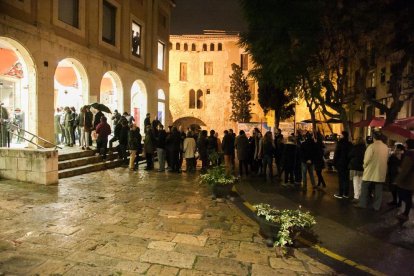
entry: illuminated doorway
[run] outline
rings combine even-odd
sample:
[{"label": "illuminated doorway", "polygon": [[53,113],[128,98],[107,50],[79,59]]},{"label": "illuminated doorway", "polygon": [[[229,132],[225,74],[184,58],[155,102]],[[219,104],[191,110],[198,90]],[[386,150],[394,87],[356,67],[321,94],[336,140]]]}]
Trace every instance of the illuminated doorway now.
[{"label": "illuminated doorway", "polygon": [[144,129],[144,120],[146,116],[147,110],[147,93],[145,85],[141,80],[138,80],[133,83],[131,90],[131,114],[134,118],[135,119],[135,123],[139,126],[141,130],[141,134],[143,133]]},{"label": "illuminated doorway", "polygon": [[164,125],[165,125],[165,102],[166,98],[165,93],[162,89],[159,89],[158,92],[158,110],[157,117],[160,122]]},{"label": "illuminated doorway", "polygon": [[81,107],[89,102],[89,84],[86,72],[84,68],[79,61],[71,58],[67,58],[59,62],[55,72],[54,79],[54,103],[55,111],[57,107],[58,108],[70,107],[74,107],[78,114]]},{"label": "illuminated doorway", "polygon": [[[14,132],[14,135],[10,136],[10,147],[22,147],[27,146],[27,142],[15,135],[25,136],[23,130],[29,131],[33,133],[37,133],[37,109],[36,86],[36,69],[32,58],[28,51],[18,42],[10,38],[4,37],[0,37],[0,100],[1,106],[8,112],[0,112],[0,116],[7,116],[10,122],[18,126]],[[3,129],[0,146],[6,146],[7,136],[5,129]]]},{"label": "illuminated doorway", "polygon": [[108,107],[113,113],[115,109],[116,110],[121,113],[124,111],[122,110],[123,104],[123,96],[122,85],[119,75],[114,72],[110,71],[105,73],[102,79],[100,89],[100,102]]}]

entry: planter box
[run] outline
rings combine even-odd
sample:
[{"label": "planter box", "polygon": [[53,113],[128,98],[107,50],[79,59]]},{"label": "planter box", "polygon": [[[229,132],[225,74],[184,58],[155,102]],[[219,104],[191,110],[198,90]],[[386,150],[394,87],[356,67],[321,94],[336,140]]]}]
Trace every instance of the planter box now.
[{"label": "planter box", "polygon": [[277,237],[277,235],[280,229],[280,225],[273,222],[271,222],[267,221],[264,217],[257,216],[257,221],[258,219],[260,229],[259,232],[263,237],[267,239],[272,239],[270,240],[275,241]]},{"label": "planter box", "polygon": [[212,191],[215,196],[216,197],[220,198],[224,198],[228,196],[230,193],[232,189],[233,185],[231,184],[227,185],[215,185],[212,187]]}]

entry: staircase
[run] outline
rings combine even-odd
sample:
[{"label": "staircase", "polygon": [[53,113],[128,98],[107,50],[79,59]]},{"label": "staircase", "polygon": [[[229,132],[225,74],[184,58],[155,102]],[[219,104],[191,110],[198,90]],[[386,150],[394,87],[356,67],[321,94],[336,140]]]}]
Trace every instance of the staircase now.
[{"label": "staircase", "polygon": [[105,162],[101,156],[95,156],[95,151],[91,150],[87,151],[81,151],[65,153],[59,153],[58,159],[59,179],[66,178],[87,173],[109,169],[121,166],[124,161],[116,159],[119,154],[108,152]]}]

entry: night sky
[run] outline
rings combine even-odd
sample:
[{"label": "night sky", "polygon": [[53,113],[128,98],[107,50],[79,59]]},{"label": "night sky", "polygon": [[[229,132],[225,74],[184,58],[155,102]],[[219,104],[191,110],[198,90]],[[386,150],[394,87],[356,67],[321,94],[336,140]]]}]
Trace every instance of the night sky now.
[{"label": "night sky", "polygon": [[247,28],[243,18],[241,9],[238,0],[176,0],[176,7],[172,10],[171,29],[171,34],[201,34],[205,30],[243,31]]}]

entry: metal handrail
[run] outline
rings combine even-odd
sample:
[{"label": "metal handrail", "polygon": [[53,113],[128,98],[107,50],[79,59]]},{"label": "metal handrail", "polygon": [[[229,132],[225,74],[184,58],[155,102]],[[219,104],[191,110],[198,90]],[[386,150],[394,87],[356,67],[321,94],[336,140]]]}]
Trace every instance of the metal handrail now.
[{"label": "metal handrail", "polygon": [[[7,121],[8,120],[4,120],[2,121],[6,122],[7,131],[11,134],[17,137],[26,141],[31,144],[36,146],[36,147],[41,149],[45,149],[46,148],[32,141],[35,139],[35,138],[43,142],[52,146],[57,150],[57,149],[61,149],[63,148],[41,137],[26,130],[21,128],[17,125]],[[15,133],[16,130],[19,134],[22,130],[24,133],[23,137],[20,135]],[[25,136],[26,134],[31,136],[30,138],[26,138]]]}]

